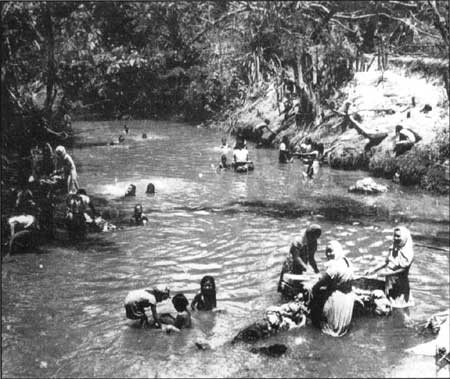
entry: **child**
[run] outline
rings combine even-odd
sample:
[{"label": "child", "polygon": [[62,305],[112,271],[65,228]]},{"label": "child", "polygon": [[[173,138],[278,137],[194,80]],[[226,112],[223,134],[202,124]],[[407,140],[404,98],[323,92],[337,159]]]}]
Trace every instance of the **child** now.
[{"label": "child", "polygon": [[161,322],[169,325],[165,328],[168,333],[173,330],[176,331],[180,331],[181,329],[190,328],[192,324],[191,319],[191,315],[187,307],[189,303],[187,299],[184,294],[178,294],[173,297],[172,302],[177,312],[177,316],[175,318],[169,313],[161,315]]},{"label": "child", "polygon": [[216,290],[214,278],[211,276],[204,276],[201,280],[200,284],[201,290],[200,288],[200,293],[195,296],[191,304],[191,308],[194,310],[211,310],[216,307]]},{"label": "child", "polygon": [[[133,290],[129,292],[125,299],[126,317],[133,320],[140,320],[140,326],[151,325],[160,328],[161,326],[160,319],[157,313],[156,304],[170,298],[170,291],[167,287],[163,290],[156,287],[152,290],[146,289]],[[144,308],[150,307],[153,318],[153,324],[150,324],[144,309]]]},{"label": "child", "polygon": [[132,219],[131,217],[130,224],[133,225],[145,225],[148,223],[148,219],[146,215],[144,214],[143,213],[143,209],[141,204],[136,204],[134,209],[134,213]]}]

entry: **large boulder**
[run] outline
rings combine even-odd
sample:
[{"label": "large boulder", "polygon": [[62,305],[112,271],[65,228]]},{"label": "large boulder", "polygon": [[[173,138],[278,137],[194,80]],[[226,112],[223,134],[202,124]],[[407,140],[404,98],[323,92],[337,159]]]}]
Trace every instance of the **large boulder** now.
[{"label": "large boulder", "polygon": [[371,178],[367,177],[357,181],[355,185],[349,187],[348,191],[353,193],[374,194],[380,193],[387,192],[388,188],[388,187],[384,185],[378,184]]}]

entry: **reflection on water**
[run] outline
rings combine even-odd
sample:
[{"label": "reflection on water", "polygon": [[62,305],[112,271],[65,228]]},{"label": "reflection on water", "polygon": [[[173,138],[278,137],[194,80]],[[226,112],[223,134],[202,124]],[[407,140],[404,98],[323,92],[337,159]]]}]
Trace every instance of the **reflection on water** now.
[{"label": "reflection on water", "polygon": [[[429,247],[448,248],[448,198],[415,192],[378,179],[391,187],[389,192],[375,197],[348,194],[347,187],[366,174],[322,169],[320,178],[310,181],[303,178],[301,161],[286,165],[278,165],[277,150],[249,149],[256,171],[240,175],[229,171],[216,172],[219,156],[220,133],[213,131],[166,123],[136,121],[127,123],[131,132],[122,146],[102,144],[117,139],[124,125],[115,121],[75,124],[78,139],[72,154],[78,165],[81,185],[93,196],[98,209],[122,225],[129,218],[136,203],[141,203],[151,222],[145,227],[125,227],[115,232],[89,236],[87,241],[77,244],[59,240],[44,247],[42,254],[23,255],[2,267],[2,369],[4,376],[63,377],[180,377],[267,376],[271,377],[384,376],[417,376],[414,366],[408,370],[407,360],[413,360],[429,370],[424,376],[434,376],[434,367],[426,357],[412,357],[403,351],[425,340],[414,331],[397,324],[395,317],[356,319],[351,333],[340,339],[333,339],[310,327],[279,335],[265,343],[285,343],[289,349],[283,357],[275,359],[253,354],[247,346],[230,346],[229,342],[238,330],[260,317],[266,307],[279,301],[276,286],[281,265],[292,241],[309,222],[322,224],[324,232],[319,242],[318,263],[321,268],[325,262],[323,248],[329,240],[337,239],[343,244],[358,273],[381,261],[389,246],[394,223],[401,222],[410,228],[414,237],[422,245],[415,248],[416,259],[409,274],[416,305],[411,311],[411,319],[418,322],[449,305],[449,257],[447,252]],[[125,317],[122,303],[128,290],[167,283],[174,292],[183,291],[190,301],[199,290],[200,279],[207,273],[216,277],[218,304],[223,313],[193,313],[194,328],[175,335],[167,335],[158,331],[136,329]],[[123,198],[125,190],[131,182],[137,186],[136,198]],[[199,351],[194,344],[197,339],[209,343],[213,350]],[[145,195],[145,188],[150,181],[157,187],[155,195]],[[170,300],[161,305],[162,310],[172,311]],[[140,138],[145,131],[149,138]]]}]

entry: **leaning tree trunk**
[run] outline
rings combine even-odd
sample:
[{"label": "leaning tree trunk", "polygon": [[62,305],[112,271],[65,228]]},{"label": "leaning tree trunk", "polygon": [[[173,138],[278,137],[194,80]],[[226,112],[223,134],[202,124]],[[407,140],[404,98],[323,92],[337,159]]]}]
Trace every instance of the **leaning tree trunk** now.
[{"label": "leaning tree trunk", "polygon": [[54,90],[56,78],[55,48],[54,32],[53,23],[51,13],[51,6],[47,3],[45,7],[44,16],[44,25],[46,34],[47,44],[47,69],[46,98],[44,108],[44,113],[47,120],[51,128],[52,125],[52,108],[55,96],[54,94]]}]

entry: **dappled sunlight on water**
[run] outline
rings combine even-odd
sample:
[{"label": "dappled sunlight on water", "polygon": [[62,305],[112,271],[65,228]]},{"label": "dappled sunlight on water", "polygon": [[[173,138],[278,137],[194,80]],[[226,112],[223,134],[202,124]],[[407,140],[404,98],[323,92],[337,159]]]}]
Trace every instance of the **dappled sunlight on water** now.
[{"label": "dappled sunlight on water", "polygon": [[[426,358],[407,356],[406,349],[425,340],[413,329],[406,328],[393,317],[356,319],[351,333],[340,339],[328,338],[310,327],[278,335],[262,344],[283,343],[289,347],[286,355],[278,359],[253,354],[247,346],[232,346],[228,343],[241,328],[260,318],[265,308],[280,301],[276,288],[282,262],[288,253],[291,241],[310,223],[318,223],[324,228],[317,255],[319,268],[325,267],[324,247],[329,240],[339,239],[358,273],[382,261],[391,242],[393,226],[398,222],[410,228],[416,243],[415,260],[410,272],[411,284],[416,306],[410,310],[413,322],[422,322],[433,313],[449,307],[449,253],[431,247],[448,248],[448,199],[403,188],[381,179],[376,180],[391,187],[388,193],[373,197],[349,194],[346,188],[367,173],[336,171],[323,167],[320,176],[312,181],[305,180],[301,172],[305,169],[299,161],[284,166],[277,163],[277,151],[248,147],[256,169],[248,175],[217,171],[221,133],[182,125],[142,121],[128,122],[130,133],[122,146],[84,146],[82,142],[107,140],[122,131],[123,122],[77,123],[79,143],[71,152],[78,166],[81,184],[93,197],[99,211],[123,227],[115,232],[88,236],[87,241],[78,244],[65,240],[58,240],[43,247],[44,253],[18,256],[2,268],[2,367],[4,376],[63,377],[228,377],[251,376],[282,377],[373,376],[415,376],[414,368],[405,368],[405,358],[423,362],[430,371],[427,376],[435,376]],[[216,278],[219,313],[193,313],[193,329],[170,335],[154,330],[136,328],[125,316],[122,302],[130,289],[169,284],[173,293],[184,292],[190,301],[198,291],[200,279],[208,273]],[[146,227],[126,227],[135,203],[141,203],[150,221]],[[137,186],[136,198],[123,198],[125,189],[131,182]],[[213,350],[200,351],[194,345],[197,340],[208,342]],[[150,181],[157,187],[155,195],[145,195],[145,188]],[[174,311],[169,300],[159,307],[167,311]],[[150,138],[138,140],[144,131]]]}]

